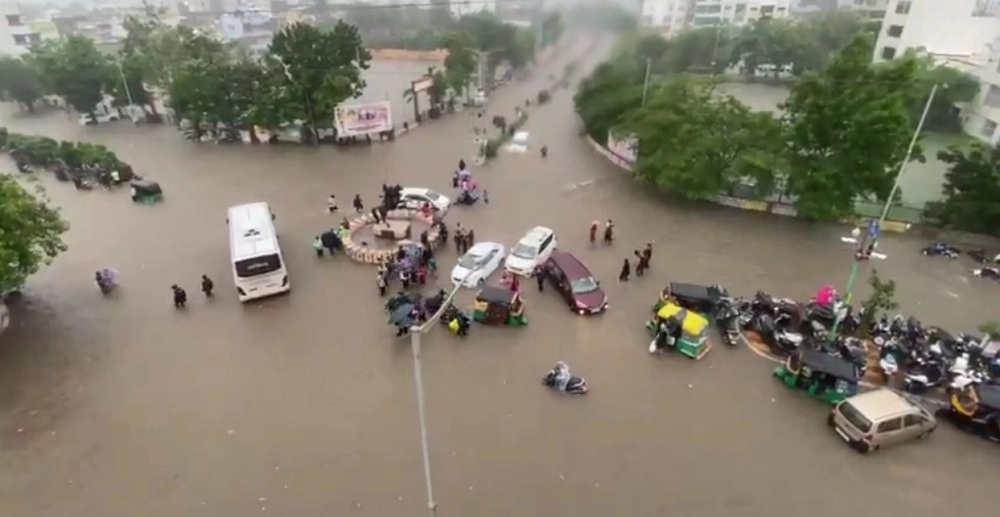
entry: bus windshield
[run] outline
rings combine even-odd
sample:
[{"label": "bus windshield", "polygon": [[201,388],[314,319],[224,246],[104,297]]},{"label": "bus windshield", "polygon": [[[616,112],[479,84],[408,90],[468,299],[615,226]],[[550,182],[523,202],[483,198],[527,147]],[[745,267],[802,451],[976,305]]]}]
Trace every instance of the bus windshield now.
[{"label": "bus windshield", "polygon": [[281,269],[282,265],[280,256],[276,254],[270,254],[236,261],[234,265],[237,276],[241,278],[250,278],[271,273]]}]

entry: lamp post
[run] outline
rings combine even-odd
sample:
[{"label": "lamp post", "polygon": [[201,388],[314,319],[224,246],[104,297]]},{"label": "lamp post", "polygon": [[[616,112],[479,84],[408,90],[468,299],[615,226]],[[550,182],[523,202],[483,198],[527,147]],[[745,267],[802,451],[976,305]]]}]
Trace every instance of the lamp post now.
[{"label": "lamp post", "polygon": [[[935,84],[929,94],[917,126],[913,134],[904,158],[895,177],[894,182],[878,220],[871,223],[867,233],[858,243],[858,253],[854,258],[845,291],[846,295],[845,300],[846,304],[850,305],[853,292],[859,271],[866,241],[871,238],[871,246],[873,250],[877,242],[881,226],[885,222],[895,196],[899,190],[901,179],[905,172],[907,165],[910,160],[932,104],[940,85]],[[835,340],[842,317],[837,317],[831,330],[831,340]]]},{"label": "lamp post", "polygon": [[465,283],[472,275],[480,270],[482,266],[478,266],[468,272],[461,282],[453,288],[437,311],[421,325],[410,328],[411,348],[414,364],[414,372],[421,439],[424,475],[426,487],[427,508],[431,517],[436,515],[437,504],[434,500],[427,423],[425,409],[425,400],[422,371],[421,352],[421,336],[432,328],[439,320],[454,298]]}]

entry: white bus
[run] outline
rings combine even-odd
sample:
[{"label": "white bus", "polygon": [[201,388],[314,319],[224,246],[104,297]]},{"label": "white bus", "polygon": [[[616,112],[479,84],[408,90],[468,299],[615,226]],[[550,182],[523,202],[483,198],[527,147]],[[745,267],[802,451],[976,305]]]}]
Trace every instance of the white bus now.
[{"label": "white bus", "polygon": [[239,300],[243,302],[290,291],[290,284],[273,221],[274,217],[267,203],[258,202],[229,207],[227,221],[229,229],[231,257],[234,278]]}]

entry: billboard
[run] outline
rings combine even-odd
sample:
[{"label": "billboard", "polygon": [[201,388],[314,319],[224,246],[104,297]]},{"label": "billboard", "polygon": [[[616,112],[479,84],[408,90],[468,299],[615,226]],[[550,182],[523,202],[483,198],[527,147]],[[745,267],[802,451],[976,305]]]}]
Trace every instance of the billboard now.
[{"label": "billboard", "polygon": [[609,132],[607,144],[608,150],[618,158],[630,164],[634,164],[637,159],[637,149],[638,143],[636,138],[630,135],[628,136],[620,135],[617,139],[614,134]]},{"label": "billboard", "polygon": [[357,136],[392,130],[391,105],[389,101],[376,102],[341,106],[336,107],[334,114],[334,123],[339,137]]}]

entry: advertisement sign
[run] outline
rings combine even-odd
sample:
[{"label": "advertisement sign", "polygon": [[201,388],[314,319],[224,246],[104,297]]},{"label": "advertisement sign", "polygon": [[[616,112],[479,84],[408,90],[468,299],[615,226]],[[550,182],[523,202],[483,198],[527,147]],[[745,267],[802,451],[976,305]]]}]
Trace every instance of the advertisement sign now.
[{"label": "advertisement sign", "polygon": [[434,78],[430,76],[425,76],[422,78],[412,82],[412,89],[416,92],[420,92],[425,91],[432,87],[434,83]]},{"label": "advertisement sign", "polygon": [[385,131],[392,130],[391,107],[389,100],[370,103],[340,106],[335,109],[334,118],[334,124],[340,137],[358,136]]},{"label": "advertisement sign", "polygon": [[637,139],[633,136],[627,136],[623,135],[616,138],[614,134],[609,132],[607,146],[608,150],[617,157],[631,164],[636,162],[637,158],[637,148],[638,144]]}]

